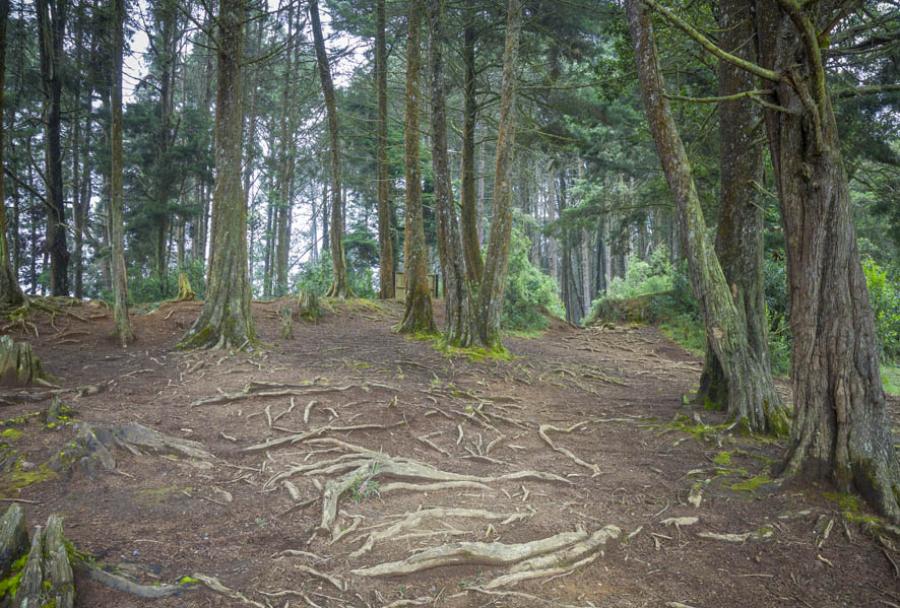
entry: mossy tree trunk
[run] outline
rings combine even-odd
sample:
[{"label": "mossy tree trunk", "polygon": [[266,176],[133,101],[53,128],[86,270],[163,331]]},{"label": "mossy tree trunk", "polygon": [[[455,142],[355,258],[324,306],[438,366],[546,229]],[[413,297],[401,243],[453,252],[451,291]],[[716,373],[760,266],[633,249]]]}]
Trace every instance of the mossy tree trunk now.
[{"label": "mossy tree trunk", "polygon": [[473,337],[470,285],[466,273],[466,267],[463,255],[463,244],[455,209],[451,184],[448,153],[443,52],[445,38],[443,25],[444,15],[444,0],[429,0],[428,13],[430,28],[431,116],[432,138],[432,158],[438,230],[438,244],[444,281],[444,301],[446,314],[445,333],[448,344],[463,347],[471,345]]},{"label": "mossy tree trunk", "polygon": [[[295,135],[297,120],[295,87],[292,83],[290,77],[285,77],[282,90],[280,125],[280,135],[281,155],[278,181],[279,201],[275,221],[276,241],[274,279],[274,295],[278,297],[286,295],[289,290],[289,255],[291,243],[292,210],[295,170]],[[295,30],[296,26],[293,5],[289,5],[287,15],[287,38],[289,45],[287,51],[285,74],[292,75],[294,71],[296,47],[299,40]]]},{"label": "mossy tree trunk", "polygon": [[461,161],[461,224],[467,275],[469,280],[475,285],[480,281],[483,273],[483,260],[481,254],[479,231],[479,216],[476,195],[475,150],[475,135],[478,107],[476,95],[476,63],[475,48],[477,38],[475,24],[475,0],[466,0],[464,14],[463,45],[464,80],[464,100]]},{"label": "mossy tree trunk", "polygon": [[640,0],[627,0],[627,11],[629,26],[633,43],[642,97],[648,122],[669,187],[675,199],[693,291],[699,301],[708,339],[711,343],[729,386],[728,411],[748,428],[760,432],[787,432],[787,421],[784,412],[773,404],[771,382],[766,382],[767,370],[757,358],[748,341],[744,308],[736,306],[718,259],[706,234],[706,224],[693,178],[691,166],[669,106],[659,65],[652,26],[647,10]]},{"label": "mossy tree trunk", "polygon": [[406,304],[404,317],[398,329],[401,333],[435,332],[431,297],[431,287],[428,277],[428,252],[425,240],[419,164],[419,119],[420,89],[419,83],[420,61],[421,0],[409,0],[407,51],[405,143],[406,214],[404,259],[406,283]]},{"label": "mossy tree trunk", "polygon": [[124,40],[125,0],[112,0],[112,10],[114,18],[111,54],[112,56],[113,80],[111,90],[111,122],[110,133],[111,155],[109,217],[112,281],[114,301],[114,316],[116,334],[123,348],[135,338],[129,319],[127,296],[127,281],[124,251],[124,197],[122,78]]},{"label": "mossy tree trunk", "polygon": [[[736,306],[744,311],[748,344],[763,374],[759,381],[764,385],[770,407],[781,407],[772,376],[768,344],[763,268],[764,242],[764,210],[755,184],[761,183],[763,170],[763,144],[756,132],[761,120],[760,106],[748,97],[719,103],[720,164],[720,206],[716,242],[716,252]],[[750,61],[756,61],[755,45],[750,43],[754,36],[752,6],[743,0],[722,0],[719,5],[720,46],[726,51]],[[698,402],[726,409],[729,403],[727,379],[712,347],[708,342],[705,364],[700,383]],[[753,75],[724,60],[719,61],[719,97],[732,96],[755,88]],[[729,412],[737,416],[741,412]]]},{"label": "mossy tree trunk", "polygon": [[486,348],[501,348],[500,333],[505,285],[507,276],[512,223],[512,169],[515,143],[516,121],[515,115],[516,69],[522,23],[522,0],[508,0],[507,19],[501,78],[500,109],[496,150],[493,215],[484,271],[478,295],[477,312],[478,338]]},{"label": "mossy tree trunk", "polygon": [[900,521],[900,466],[896,456],[881,378],[874,320],[851,217],[849,189],[817,35],[837,21],[831,4],[802,6],[792,0],[759,0],[756,5],[761,67],[785,76],[774,83],[774,102],[795,112],[766,110],[765,119],[778,188],[785,236],[790,303],[790,324],[793,337],[792,378],[795,413],[785,473],[834,482],[841,491],[857,490],[880,512],[895,522]]},{"label": "mossy tree trunk", "polygon": [[328,293],[330,297],[346,298],[352,296],[348,278],[343,242],[344,224],[344,208],[342,198],[340,144],[335,92],[320,21],[318,0],[310,0],[309,8],[318,68],[326,110],[330,143],[331,195],[332,195],[331,208],[330,244],[333,268],[333,283]]},{"label": "mossy tree trunk", "polygon": [[394,269],[394,256],[388,155],[387,58],[385,0],[376,0],[376,8],[375,73],[377,101],[377,149],[376,153],[378,210],[378,234],[380,250],[379,285],[379,296],[382,300],[395,298]]},{"label": "mossy tree trunk", "polygon": [[[21,305],[24,301],[24,296],[18,283],[16,270],[13,266],[7,237],[8,227],[5,207],[4,188],[4,173],[0,169],[0,309],[8,309]],[[10,0],[0,0],[0,109],[3,104],[6,46],[6,30],[10,7]],[[3,167],[3,154],[5,149],[4,136],[4,121],[0,120],[0,167]]]},{"label": "mossy tree trunk", "polygon": [[247,208],[241,182],[242,138],[242,96],[241,69],[243,29],[247,7],[244,0],[221,0],[218,24],[217,56],[218,68],[215,132],[216,152],[215,156],[216,174],[212,205],[212,221],[207,296],[200,316],[179,344],[183,348],[242,348],[254,342],[255,334],[250,308],[251,293],[247,263]]}]

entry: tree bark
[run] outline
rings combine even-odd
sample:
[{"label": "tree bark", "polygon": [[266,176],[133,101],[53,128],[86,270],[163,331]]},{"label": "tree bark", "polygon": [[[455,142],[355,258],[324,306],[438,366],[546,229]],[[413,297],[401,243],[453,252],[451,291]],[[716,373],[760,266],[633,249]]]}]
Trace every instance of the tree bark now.
[{"label": "tree bark", "polygon": [[65,296],[69,295],[68,273],[69,253],[67,248],[66,215],[63,186],[61,136],[61,114],[62,80],[61,67],[63,56],[67,0],[36,0],[42,82],[44,96],[45,144],[45,165],[46,197],[48,206],[46,249],[50,257],[50,291],[52,296]]},{"label": "tree bark", "polygon": [[652,27],[647,10],[640,0],[627,0],[628,21],[634,48],[643,102],[649,125],[667,181],[675,199],[683,235],[690,276],[694,294],[698,298],[707,334],[728,381],[729,391],[728,413],[747,428],[755,431],[781,433],[787,431],[787,419],[770,384],[765,382],[766,371],[749,345],[743,309],[736,306],[718,259],[706,234],[706,226],[688,158],[670,110],[658,61]]},{"label": "tree bark", "polygon": [[[716,240],[716,253],[737,307],[743,309],[749,347],[760,364],[763,375],[759,381],[766,384],[773,406],[780,407],[780,400],[774,388],[768,345],[763,269],[764,242],[764,213],[761,200],[754,185],[762,182],[763,166],[762,144],[754,132],[761,119],[760,106],[748,97],[738,100],[722,102],[719,107],[720,163],[721,182],[719,219]],[[756,61],[752,6],[743,0],[721,0],[719,9],[720,45],[724,50],[750,61]],[[724,409],[728,406],[728,381],[712,347],[709,343],[697,398],[698,403]],[[753,75],[726,61],[719,60],[719,95],[724,97],[755,89]]]},{"label": "tree bark", "polygon": [[280,145],[281,149],[281,157],[279,161],[278,206],[276,216],[275,286],[275,296],[285,296],[288,292],[288,267],[291,237],[290,228],[295,163],[294,158],[294,138],[296,109],[292,92],[295,88],[290,85],[294,69],[295,26],[294,21],[294,9],[292,4],[288,9],[287,50],[286,68],[282,96]]},{"label": "tree bark", "polygon": [[218,69],[215,132],[216,152],[215,156],[216,172],[212,206],[212,223],[207,294],[200,316],[179,344],[181,348],[243,348],[255,342],[255,333],[250,309],[251,289],[248,277],[247,224],[247,207],[241,181],[242,139],[242,83],[241,72],[243,28],[247,9],[246,0],[221,0],[218,20],[217,61]]},{"label": "tree bark", "polygon": [[444,282],[444,301],[446,314],[445,327],[445,337],[448,344],[459,347],[466,347],[472,344],[473,334],[471,307],[471,293],[463,252],[463,243],[453,201],[448,153],[443,52],[445,37],[443,26],[444,14],[443,0],[429,0],[428,11],[430,26],[431,109],[432,145],[432,161],[434,177],[434,192],[437,212],[438,234],[438,243]]},{"label": "tree bark", "polygon": [[475,46],[476,40],[474,0],[466,0],[464,16],[463,43],[464,85],[464,102],[462,136],[461,169],[461,224],[467,274],[469,281],[477,284],[482,278],[483,270],[479,230],[479,210],[476,195],[475,152],[475,133],[477,117]]},{"label": "tree bark", "polygon": [[431,299],[431,287],[428,277],[428,253],[425,240],[419,164],[419,119],[420,89],[419,85],[420,57],[421,0],[409,0],[407,52],[405,146],[406,213],[404,258],[406,285],[405,315],[398,329],[401,333],[435,332]]},{"label": "tree bark", "polygon": [[507,7],[507,21],[501,80],[500,109],[496,147],[494,197],[493,202],[493,215],[484,271],[478,297],[478,327],[479,339],[484,346],[491,349],[502,348],[500,333],[504,294],[508,268],[509,250],[512,227],[512,169],[516,130],[515,107],[517,61],[522,20],[522,0],[509,0]]},{"label": "tree bark", "polygon": [[112,0],[112,7],[114,18],[114,26],[111,52],[112,58],[111,121],[110,133],[111,153],[109,218],[110,234],[112,279],[114,301],[114,317],[117,336],[123,348],[134,339],[128,312],[126,266],[124,252],[124,205],[123,136],[122,79],[124,40],[125,0]]},{"label": "tree bark", "polygon": [[[0,309],[8,309],[24,303],[24,296],[18,283],[16,270],[12,265],[7,234],[8,229],[4,193],[4,174],[1,168],[0,171]],[[10,10],[10,0],[0,0],[0,108],[3,104],[4,92],[7,23]],[[3,166],[4,140],[4,124],[0,120],[0,168]]]},{"label": "tree bark", "polygon": [[342,197],[341,167],[339,129],[334,88],[319,16],[318,0],[310,0],[309,8],[318,68],[326,109],[330,141],[331,175],[331,214],[330,241],[333,269],[333,283],[327,295],[331,297],[344,298],[352,296],[348,278],[343,244],[344,224],[344,211]]},{"label": "tree bark", "polygon": [[392,230],[392,216],[390,196],[390,181],[387,150],[388,142],[387,67],[385,0],[376,0],[376,8],[375,75],[377,100],[377,149],[376,153],[378,210],[378,234],[380,250],[379,295],[380,299],[391,299],[395,298],[393,237]]},{"label": "tree bark", "polygon": [[771,155],[774,163],[785,236],[790,303],[790,324],[793,336],[792,379],[795,415],[784,473],[834,482],[840,491],[858,490],[877,510],[895,523],[900,521],[900,465],[895,455],[881,377],[874,321],[851,218],[849,188],[841,154],[839,137],[815,33],[832,22],[832,4],[806,9],[790,0],[758,0],[757,5],[757,33],[760,40],[760,65],[785,76],[774,85],[774,102],[792,112],[766,110],[765,117]]}]

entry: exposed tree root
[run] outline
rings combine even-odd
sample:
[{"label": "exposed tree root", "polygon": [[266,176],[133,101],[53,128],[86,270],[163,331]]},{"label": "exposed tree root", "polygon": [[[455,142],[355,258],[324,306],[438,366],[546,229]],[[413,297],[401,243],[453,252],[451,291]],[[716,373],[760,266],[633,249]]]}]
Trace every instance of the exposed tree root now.
[{"label": "exposed tree root", "polygon": [[242,449],[243,452],[250,452],[267,450],[279,446],[289,444],[293,444],[317,437],[327,432],[348,432],[364,430],[385,430],[406,424],[406,422],[399,422],[391,425],[367,424],[347,426],[335,426],[329,425],[308,431],[266,441],[262,443],[249,446]]},{"label": "exposed tree root", "polygon": [[250,382],[240,393],[226,393],[197,400],[191,403],[191,407],[207,405],[229,403],[255,397],[262,398],[290,396],[305,396],[348,391],[354,389],[359,389],[367,392],[374,388],[381,388],[387,390],[397,390],[392,387],[383,384],[365,383],[360,385],[326,386],[313,383],[305,384],[286,384],[263,382]]},{"label": "exposed tree root", "polygon": [[563,429],[550,425],[541,425],[539,428],[539,434],[542,440],[550,446],[553,450],[566,456],[582,467],[587,468],[593,472],[592,478],[602,474],[598,465],[586,462],[567,449],[555,445],[547,434],[548,430],[563,433],[571,433],[581,428],[587,424],[587,421],[577,423],[567,428]]},{"label": "exposed tree root", "polygon": [[550,537],[520,544],[461,542],[442,545],[416,553],[401,561],[383,563],[371,567],[353,570],[354,575],[366,577],[380,577],[405,575],[438,567],[457,565],[513,566],[508,573],[489,582],[484,588],[492,588],[516,583],[522,580],[559,574],[581,566],[596,558],[596,554],[608,540],[618,538],[620,531],[616,526],[607,526],[591,534],[583,531],[561,533]]},{"label": "exposed tree root", "polygon": [[241,602],[247,605],[253,606],[255,608],[267,608],[265,605],[250,599],[240,592],[230,589],[223,584],[217,578],[198,573],[191,576],[211,590],[227,597]]},{"label": "exposed tree root", "polygon": [[328,582],[342,592],[347,590],[347,586],[345,582],[338,578],[319,571],[309,566],[303,565],[295,565],[294,567],[299,571],[314,577]]},{"label": "exposed tree root", "polygon": [[104,570],[99,566],[86,560],[78,560],[76,564],[76,569],[92,580],[112,589],[144,599],[157,599],[177,595],[190,588],[190,584],[165,584],[143,585],[135,582],[123,576]]}]

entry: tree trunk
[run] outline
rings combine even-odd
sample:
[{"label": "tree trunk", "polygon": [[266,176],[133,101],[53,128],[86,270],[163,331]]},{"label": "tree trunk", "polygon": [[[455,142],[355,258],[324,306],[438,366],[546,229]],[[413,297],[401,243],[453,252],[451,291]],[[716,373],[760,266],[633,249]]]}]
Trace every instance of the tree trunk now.
[{"label": "tree trunk", "polygon": [[330,239],[333,269],[333,283],[327,295],[331,297],[344,298],[352,296],[348,278],[343,244],[344,222],[344,211],[342,197],[340,145],[338,121],[334,88],[319,16],[318,0],[310,0],[309,7],[319,74],[325,102],[330,141],[331,171],[331,191],[332,197]]},{"label": "tree trunk", "polygon": [[122,79],[124,40],[125,0],[112,0],[112,7],[114,18],[114,28],[111,52],[112,58],[111,121],[110,135],[111,153],[109,218],[111,254],[112,280],[114,300],[114,317],[117,336],[122,346],[126,347],[134,338],[128,314],[126,266],[124,252],[124,205],[123,136]]},{"label": "tree trunk", "polygon": [[406,285],[406,303],[404,317],[399,327],[401,333],[435,332],[431,299],[431,287],[428,277],[428,252],[425,240],[419,164],[419,119],[420,89],[419,85],[420,57],[421,0],[409,0],[407,55],[406,91],[405,152],[406,210],[404,261]]},{"label": "tree trunk", "polygon": [[[18,283],[16,270],[11,264],[11,259],[7,235],[8,227],[5,207],[4,186],[4,175],[2,169],[0,169],[0,309],[9,309],[24,303],[24,296]],[[6,30],[10,7],[10,0],[0,0],[0,108],[2,108],[4,86],[6,47]],[[0,120],[0,167],[3,167],[4,138],[4,125]]]},{"label": "tree trunk", "polygon": [[484,271],[478,297],[478,332],[481,343],[487,348],[497,349],[502,347],[500,334],[504,293],[508,269],[509,249],[512,227],[512,169],[516,129],[515,111],[516,69],[522,20],[522,0],[509,0],[507,8],[507,21],[500,96],[500,109],[496,147],[495,178],[492,221]]},{"label": "tree trunk", "polygon": [[795,413],[785,470],[787,474],[834,481],[840,491],[857,490],[879,511],[894,522],[900,522],[900,476],[881,379],[873,315],[861,266],[850,210],[849,189],[841,155],[837,126],[827,89],[816,33],[833,21],[827,11],[821,10],[819,24],[799,6],[785,2],[791,15],[774,0],[762,0],[756,4],[761,66],[789,76],[774,84],[774,103],[795,110],[791,113],[769,110],[765,112],[770,151],[774,163],[785,236],[790,302],[790,323],[793,337],[792,378]]},{"label": "tree trunk", "polygon": [[468,347],[473,339],[471,307],[471,292],[463,252],[463,243],[453,201],[448,153],[443,55],[445,40],[443,27],[444,13],[443,0],[429,0],[428,8],[431,39],[430,46],[431,98],[432,158],[438,229],[438,243],[444,282],[444,300],[446,315],[445,326],[445,336],[448,344],[460,347]]},{"label": "tree trunk", "polygon": [[477,117],[475,48],[476,40],[474,0],[466,0],[464,16],[463,45],[464,79],[464,102],[462,136],[461,181],[461,224],[467,274],[469,281],[477,284],[481,279],[483,272],[483,263],[480,244],[478,202],[476,198],[475,153],[475,133]]},{"label": "tree trunk", "polygon": [[380,250],[379,295],[380,299],[393,299],[395,295],[394,272],[394,254],[391,215],[390,182],[387,147],[388,143],[387,66],[386,29],[385,0],[376,0],[376,9],[375,73],[377,102],[377,149],[376,153],[378,210],[378,234]]},{"label": "tree trunk", "polygon": [[255,333],[250,309],[251,289],[248,277],[247,224],[247,207],[241,181],[242,139],[242,93],[241,88],[242,32],[247,8],[245,0],[221,0],[218,21],[217,61],[218,69],[215,128],[216,156],[216,176],[213,197],[211,244],[206,300],[199,317],[180,343],[181,348],[243,348],[255,342]]},{"label": "tree trunk", "polygon": [[62,79],[61,68],[63,56],[67,0],[36,0],[42,82],[44,95],[45,145],[45,172],[47,208],[48,206],[46,249],[50,256],[50,290],[52,296],[65,296],[69,295],[68,276],[69,253],[67,248],[66,215],[63,186],[61,136],[61,113]]},{"label": "tree trunk", "polygon": [[766,382],[767,370],[757,358],[748,341],[744,309],[736,306],[718,260],[706,234],[706,226],[688,158],[670,110],[658,62],[652,26],[646,9],[640,0],[627,0],[627,11],[644,106],[648,122],[667,181],[675,199],[685,244],[685,250],[693,291],[699,301],[707,335],[721,364],[729,386],[728,413],[746,427],[755,431],[780,433],[787,431],[787,420],[770,382]]},{"label": "tree trunk", "polygon": [[[721,186],[719,220],[716,239],[716,252],[737,307],[743,310],[749,347],[759,362],[763,377],[758,380],[769,386],[767,393],[771,395],[772,406],[781,407],[772,376],[768,345],[763,269],[764,242],[764,211],[754,183],[761,183],[763,171],[762,145],[755,132],[761,116],[759,105],[749,98],[722,102],[719,107],[720,161]],[[743,0],[721,0],[720,5],[720,45],[724,50],[749,61],[756,61],[755,45],[747,42],[754,38],[753,8]],[[707,353],[697,398],[699,403],[725,409],[728,403],[728,386],[727,379],[711,345],[707,343]],[[719,61],[719,94],[723,98],[756,88],[753,75],[726,61]]]}]

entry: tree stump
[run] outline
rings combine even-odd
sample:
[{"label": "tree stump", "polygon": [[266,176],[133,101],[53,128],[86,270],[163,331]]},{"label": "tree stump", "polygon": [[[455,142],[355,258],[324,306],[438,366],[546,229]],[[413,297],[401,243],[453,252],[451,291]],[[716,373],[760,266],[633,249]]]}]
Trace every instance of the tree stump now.
[{"label": "tree stump", "polygon": [[192,301],[197,297],[192,288],[188,277],[186,273],[180,272],[178,276],[178,293],[175,299],[176,302],[187,301]]},{"label": "tree stump", "polygon": [[49,516],[45,529],[36,526],[30,550],[15,597],[16,606],[52,606],[56,608],[72,608],[74,603],[74,579],[63,532],[62,519],[56,514]]},{"label": "tree stump", "polygon": [[293,339],[293,307],[289,304],[285,304],[279,311],[281,322],[281,337],[284,339]]},{"label": "tree stump", "polygon": [[48,384],[48,379],[42,368],[39,358],[34,355],[29,343],[16,343],[8,336],[2,336],[0,340],[0,386],[25,386],[35,383]]},{"label": "tree stump", "polygon": [[321,316],[321,311],[318,294],[310,291],[301,291],[298,298],[299,306],[300,317],[310,321],[317,321]]},{"label": "tree stump", "polygon": [[0,580],[8,578],[12,573],[13,563],[28,550],[28,540],[23,509],[15,502],[9,508],[0,520]]}]

